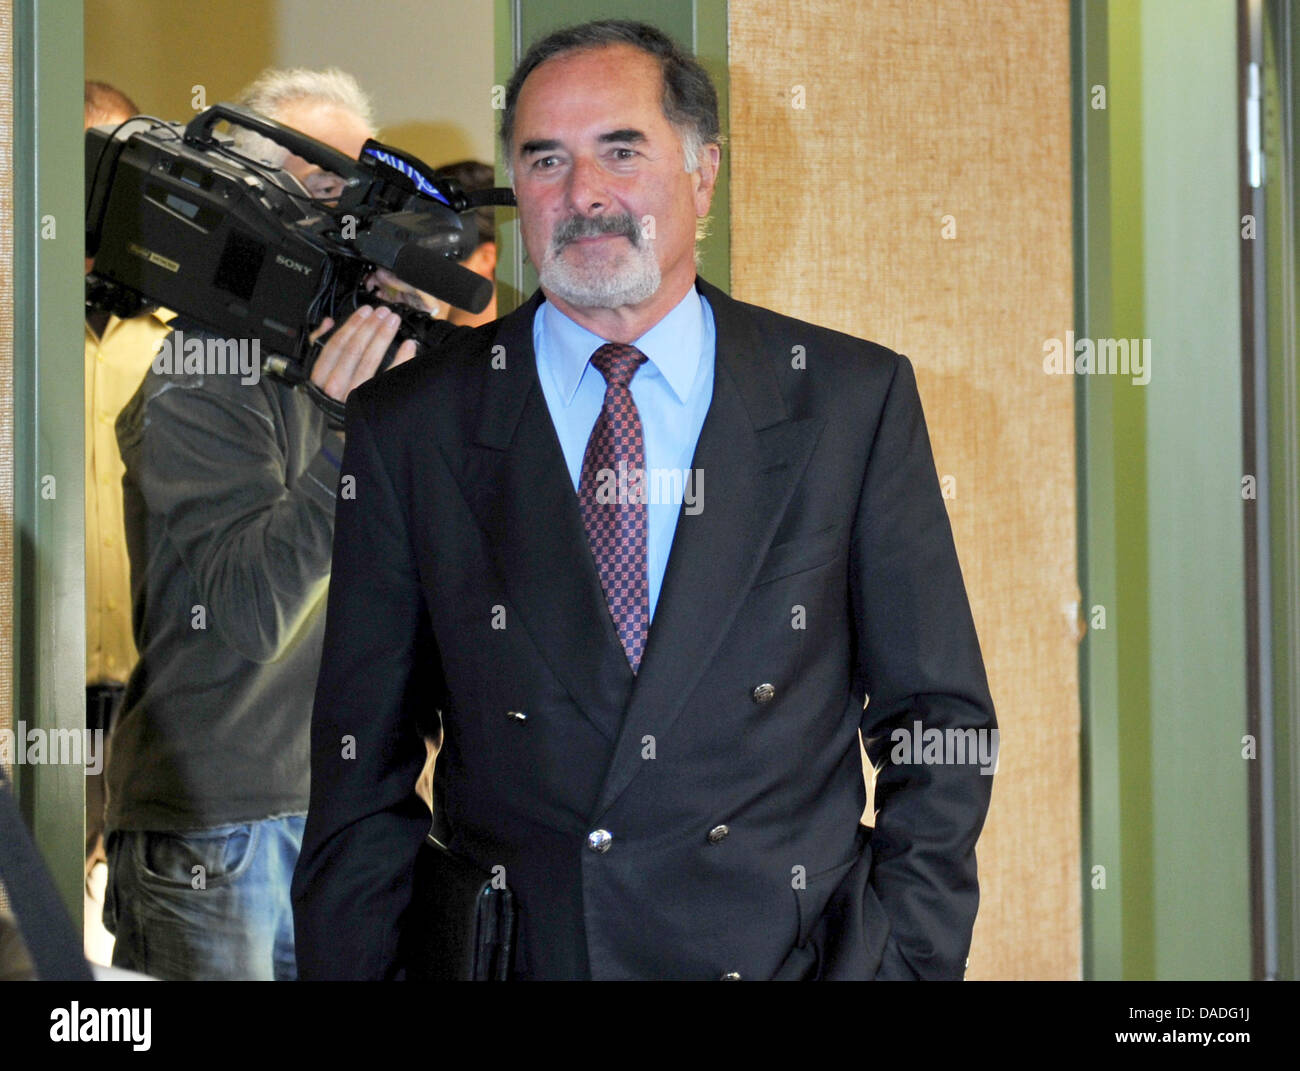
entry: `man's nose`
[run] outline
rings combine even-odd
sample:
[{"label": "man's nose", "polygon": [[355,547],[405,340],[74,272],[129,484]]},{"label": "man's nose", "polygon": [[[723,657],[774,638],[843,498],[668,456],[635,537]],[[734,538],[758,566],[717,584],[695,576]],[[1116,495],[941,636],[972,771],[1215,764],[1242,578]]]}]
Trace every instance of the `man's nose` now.
[{"label": "man's nose", "polygon": [[570,207],[576,214],[585,215],[596,214],[607,208],[610,202],[603,170],[595,160],[587,157],[579,157],[574,160],[569,176],[568,195]]}]

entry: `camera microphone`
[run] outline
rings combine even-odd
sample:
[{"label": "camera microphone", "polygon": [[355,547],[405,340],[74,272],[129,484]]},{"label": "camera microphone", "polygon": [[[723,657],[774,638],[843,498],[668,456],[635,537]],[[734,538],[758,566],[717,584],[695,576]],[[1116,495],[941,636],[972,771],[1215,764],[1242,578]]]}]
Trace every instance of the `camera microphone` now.
[{"label": "camera microphone", "polygon": [[420,290],[434,294],[455,307],[474,313],[481,312],[490,302],[494,287],[490,280],[449,259],[445,255],[415,243],[407,243],[397,251],[390,269],[399,279]]}]

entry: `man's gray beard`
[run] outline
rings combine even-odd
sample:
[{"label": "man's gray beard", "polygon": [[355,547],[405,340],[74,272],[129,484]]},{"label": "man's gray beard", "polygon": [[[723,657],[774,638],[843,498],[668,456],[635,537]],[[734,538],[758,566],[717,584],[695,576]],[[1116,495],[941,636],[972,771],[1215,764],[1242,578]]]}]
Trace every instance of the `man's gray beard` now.
[{"label": "man's gray beard", "polygon": [[631,255],[621,268],[615,271],[603,272],[596,266],[577,267],[566,261],[550,245],[539,271],[539,280],[542,287],[576,308],[614,308],[639,304],[653,296],[661,286],[661,272],[652,248],[647,241],[643,240],[632,245]]}]

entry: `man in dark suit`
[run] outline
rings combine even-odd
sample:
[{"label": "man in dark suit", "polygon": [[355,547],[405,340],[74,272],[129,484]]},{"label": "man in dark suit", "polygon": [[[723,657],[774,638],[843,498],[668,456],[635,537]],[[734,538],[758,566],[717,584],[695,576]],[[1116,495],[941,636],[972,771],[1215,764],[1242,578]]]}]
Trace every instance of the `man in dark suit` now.
[{"label": "man in dark suit", "polygon": [[[962,978],[978,899],[974,847],[989,804],[995,718],[910,363],[885,348],[735,301],[694,274],[695,223],[708,212],[719,160],[716,95],[695,60],[649,26],[609,21],[563,30],[534,46],[509,84],[502,128],[525,242],[542,287],[522,308],[352,392],[343,473],[355,477],[355,498],[340,494],[325,649],[314,714],[311,807],[294,889],[300,977],[398,976],[399,940],[428,814],[412,790],[425,753],[414,722],[440,707],[446,736],[435,774],[436,821],[452,848],[486,868],[501,866],[521,909],[514,968],[517,978]],[[865,800],[858,731],[877,769],[875,830],[858,825]]]}]

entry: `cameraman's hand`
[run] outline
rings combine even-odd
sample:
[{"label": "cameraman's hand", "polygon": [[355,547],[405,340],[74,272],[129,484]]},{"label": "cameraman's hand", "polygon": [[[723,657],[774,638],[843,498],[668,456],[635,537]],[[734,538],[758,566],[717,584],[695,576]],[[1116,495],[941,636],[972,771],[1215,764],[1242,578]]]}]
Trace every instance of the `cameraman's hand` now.
[{"label": "cameraman's hand", "polygon": [[[351,390],[372,377],[376,372],[396,333],[401,320],[397,314],[384,307],[362,306],[354,312],[324,345],[313,367],[311,379],[324,393],[339,401],[345,401]],[[416,341],[409,339],[400,345],[390,368],[411,359],[416,354]],[[334,321],[328,317],[308,336],[314,341],[333,326]]]},{"label": "cameraman's hand", "polygon": [[401,280],[389,270],[378,267],[365,279],[365,286],[368,291],[375,293],[385,302],[392,304],[403,304],[438,318],[446,315],[447,306],[439,301],[431,294],[420,290]]}]

